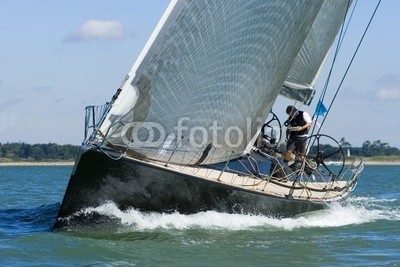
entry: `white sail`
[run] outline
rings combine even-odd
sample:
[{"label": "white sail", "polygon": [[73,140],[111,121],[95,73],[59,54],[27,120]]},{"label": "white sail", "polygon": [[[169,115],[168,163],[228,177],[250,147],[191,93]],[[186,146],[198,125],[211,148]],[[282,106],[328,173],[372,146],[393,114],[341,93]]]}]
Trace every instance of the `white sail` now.
[{"label": "white sail", "polygon": [[268,114],[288,74],[321,7],[323,1],[307,0],[241,0],[219,1],[179,0],[172,2],[144,51],[130,72],[119,96],[100,127],[106,142],[127,152],[138,153],[145,157],[165,161],[190,164],[206,164],[224,161],[241,155]]},{"label": "white sail", "polygon": [[292,67],[288,74],[281,92],[281,95],[304,103],[308,105],[314,95],[314,85],[327,54],[343,22],[348,9],[351,3],[351,0],[330,0],[324,2],[299,53],[296,58]]},{"label": "white sail", "polygon": [[156,38],[161,34],[160,32],[178,0],[171,0],[168,6],[163,15],[149,39],[137,59],[135,63],[126,77],[121,86],[121,91],[118,97],[113,104],[111,111],[108,115],[106,120],[102,124],[100,127],[100,131],[103,134],[109,131],[109,129],[112,123],[118,122],[118,118],[125,114],[129,112],[135,104],[139,96],[137,91],[131,84],[132,80],[135,76],[136,71],[138,67],[143,61],[150,48],[153,44]]}]

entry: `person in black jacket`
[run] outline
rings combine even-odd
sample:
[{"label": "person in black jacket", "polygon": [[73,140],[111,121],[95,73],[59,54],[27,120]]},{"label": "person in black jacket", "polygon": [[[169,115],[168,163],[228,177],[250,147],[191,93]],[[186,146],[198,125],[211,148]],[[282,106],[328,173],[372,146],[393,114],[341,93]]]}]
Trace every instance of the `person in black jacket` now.
[{"label": "person in black jacket", "polygon": [[304,160],[304,155],[306,151],[306,142],[304,141],[308,136],[308,131],[312,124],[312,120],[310,116],[307,112],[301,111],[297,109],[293,106],[289,105],[286,110],[286,112],[289,116],[287,121],[285,122],[285,126],[287,126],[287,146],[286,151],[284,155],[284,162],[287,163],[291,160],[293,152],[299,160]]}]

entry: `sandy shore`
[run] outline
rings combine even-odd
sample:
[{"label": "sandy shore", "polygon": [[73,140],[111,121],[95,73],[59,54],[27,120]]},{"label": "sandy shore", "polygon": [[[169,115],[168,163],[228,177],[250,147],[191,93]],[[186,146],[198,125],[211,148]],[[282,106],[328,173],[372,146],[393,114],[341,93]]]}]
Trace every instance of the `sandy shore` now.
[{"label": "sandy shore", "polygon": [[365,165],[400,165],[400,161],[365,161]]},{"label": "sandy shore", "polygon": [[68,162],[6,162],[0,163],[0,166],[73,166],[75,162],[71,161],[66,161]]}]

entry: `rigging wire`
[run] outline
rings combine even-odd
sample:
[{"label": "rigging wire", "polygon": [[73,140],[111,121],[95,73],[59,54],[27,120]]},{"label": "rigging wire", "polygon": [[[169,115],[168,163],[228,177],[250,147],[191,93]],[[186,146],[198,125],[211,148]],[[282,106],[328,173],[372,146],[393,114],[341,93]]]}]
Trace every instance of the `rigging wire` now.
[{"label": "rigging wire", "polygon": [[[321,94],[318,100],[318,104],[323,103],[329,84],[337,58],[339,54],[340,49],[347,32],[347,30],[352,19],[353,15],[358,3],[358,0],[356,0],[355,5],[354,3],[353,8],[350,16],[349,17],[346,27],[342,26],[340,32],[338,40],[332,62],[325,83],[321,92]],[[315,131],[318,119],[318,114],[316,119],[315,119],[317,111],[316,109],[312,117],[312,121],[314,122],[314,118],[316,123],[313,123],[313,126],[311,131],[311,135],[313,135]],[[348,10],[351,4],[351,0],[348,0],[347,7],[346,11],[347,10]],[[317,132],[317,134],[319,133],[323,125],[323,123],[321,123]],[[344,16],[343,21],[343,25],[344,25],[346,18],[346,16]],[[326,113],[326,117],[327,115],[329,111],[327,111]]]},{"label": "rigging wire", "polygon": [[[351,66],[355,58],[367,32],[373,20],[381,2],[381,0],[379,0],[369,21],[366,27],[353,55],[341,80],[341,81],[335,93],[327,110],[326,114],[323,119],[317,132],[317,134],[320,132],[323,125],[338,94],[341,88]],[[327,80],[320,98],[321,102],[325,96],[327,85],[329,81],[337,55],[337,54],[342,43],[342,41],[339,40],[336,50],[333,63],[332,64]],[[350,18],[352,17],[354,10],[353,8],[353,11]],[[341,35],[341,39],[342,40],[344,36]],[[343,29],[343,27],[341,33],[342,35]],[[313,132],[315,128],[315,124],[313,130]],[[313,119],[315,115],[314,113],[313,117]],[[347,32],[347,27],[346,30]]]},{"label": "rigging wire", "polygon": [[[343,26],[341,29],[338,42],[336,47],[334,56],[332,64],[330,69],[329,74],[324,86],[321,96],[319,100],[322,101],[325,97],[330,80],[331,76],[333,72],[333,69],[335,65],[337,57],[338,57],[341,46],[342,43],[345,38],[347,31],[349,25],[351,20],[352,20],[352,16],[357,5],[358,1],[357,1],[354,6],[351,14],[348,21],[346,28]],[[349,0],[348,3],[347,9],[345,10],[348,10],[351,3],[351,1]],[[346,16],[345,15],[343,19],[344,21],[346,20]]]},{"label": "rigging wire", "polygon": [[[329,72],[322,91],[318,101],[318,103],[323,103],[327,90],[333,71],[334,66],[340,50],[341,44],[342,44],[348,28],[351,21],[358,2],[358,0],[357,0],[353,6],[353,8],[347,24],[346,27],[341,27],[341,32],[340,30],[339,38],[335,51]],[[316,117],[316,109],[312,117],[312,121],[314,121],[315,115]],[[316,124],[313,124],[312,134],[314,133]],[[349,0],[348,3],[347,10],[349,9],[351,2],[351,0]],[[346,19],[346,15],[343,19],[344,20],[343,24],[343,26]],[[319,128],[321,129],[322,125],[322,123]]]}]

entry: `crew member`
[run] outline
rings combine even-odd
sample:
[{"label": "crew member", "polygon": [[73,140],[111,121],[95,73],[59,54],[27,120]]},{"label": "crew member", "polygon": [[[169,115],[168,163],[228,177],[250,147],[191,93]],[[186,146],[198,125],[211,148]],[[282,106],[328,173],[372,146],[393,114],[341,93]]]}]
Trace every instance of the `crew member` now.
[{"label": "crew member", "polygon": [[287,163],[291,160],[293,152],[301,162],[304,158],[307,144],[306,144],[305,140],[308,136],[308,131],[312,124],[312,120],[310,116],[307,112],[301,111],[297,109],[293,106],[289,105],[286,109],[286,113],[289,115],[288,119],[285,123],[285,126],[287,126],[287,146],[286,151],[284,157],[284,162]]}]

